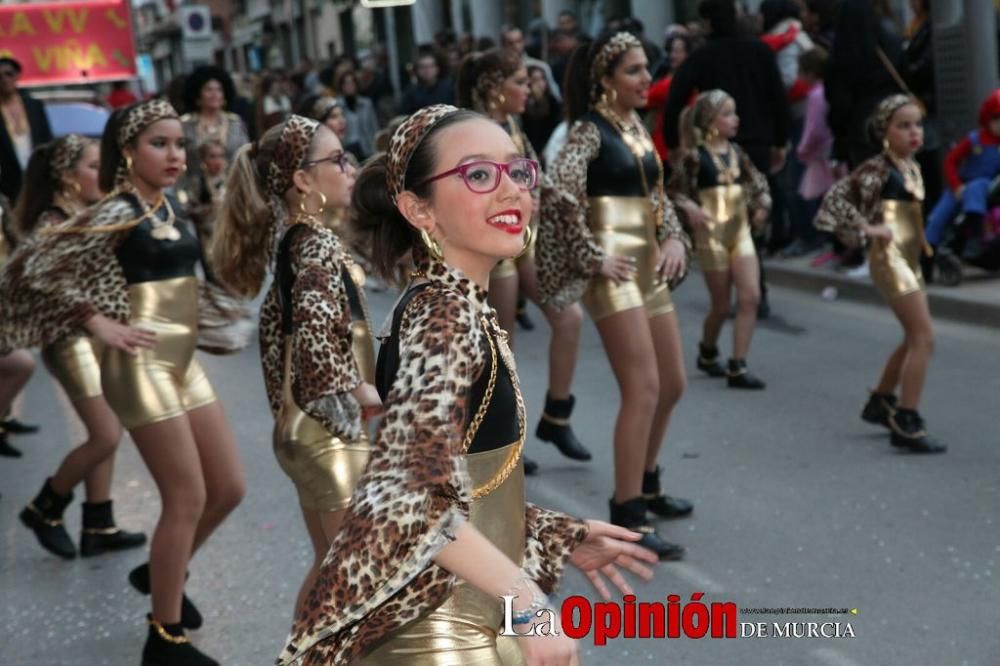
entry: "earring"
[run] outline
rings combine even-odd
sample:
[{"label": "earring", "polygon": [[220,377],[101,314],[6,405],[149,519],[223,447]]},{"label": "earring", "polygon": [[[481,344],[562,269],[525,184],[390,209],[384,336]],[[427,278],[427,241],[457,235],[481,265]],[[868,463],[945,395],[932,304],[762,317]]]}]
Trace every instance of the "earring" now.
[{"label": "earring", "polygon": [[882,145],[884,152],[888,153],[890,149],[889,141],[887,137],[882,139]]},{"label": "earring", "polygon": [[300,217],[310,218],[311,217],[317,217],[321,215],[325,209],[327,199],[324,193],[317,191],[320,199],[320,204],[318,210],[314,212],[309,212],[306,206],[307,194],[300,199],[299,205]]},{"label": "earring", "polygon": [[444,259],[442,250],[440,244],[434,239],[430,235],[425,229],[421,229],[420,232],[421,239],[431,256],[433,260],[439,263]]},{"label": "earring", "polygon": [[133,161],[131,156],[126,155],[124,158],[126,168],[127,172],[131,174],[133,169]]},{"label": "earring", "polygon": [[532,228],[529,224],[525,229],[524,241],[522,249],[514,258],[520,258],[527,254],[531,248],[534,238],[534,233]]},{"label": "earring", "polygon": [[719,130],[715,127],[710,127],[706,132],[706,140],[713,141],[718,138],[719,134]]},{"label": "earring", "polygon": [[78,197],[82,194],[82,187],[78,181],[70,181],[70,186],[75,196]]}]

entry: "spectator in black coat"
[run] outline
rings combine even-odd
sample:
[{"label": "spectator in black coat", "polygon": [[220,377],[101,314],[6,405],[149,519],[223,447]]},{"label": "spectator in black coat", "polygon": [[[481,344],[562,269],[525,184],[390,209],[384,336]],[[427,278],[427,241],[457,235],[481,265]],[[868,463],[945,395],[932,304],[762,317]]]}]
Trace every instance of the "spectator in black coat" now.
[{"label": "spectator in black coat", "polygon": [[16,84],[23,69],[18,61],[9,57],[0,57],[0,106],[3,122],[0,126],[0,170],[3,174],[0,184],[0,192],[11,201],[16,201],[22,185],[23,172],[35,147],[54,139],[43,104],[18,88]]},{"label": "spectator in black coat", "polygon": [[424,52],[419,55],[415,64],[415,73],[417,81],[404,92],[399,109],[399,114],[408,115],[414,113],[417,109],[436,104],[454,104],[455,100],[454,84],[449,78],[440,78],[441,67],[436,56],[432,53]]}]

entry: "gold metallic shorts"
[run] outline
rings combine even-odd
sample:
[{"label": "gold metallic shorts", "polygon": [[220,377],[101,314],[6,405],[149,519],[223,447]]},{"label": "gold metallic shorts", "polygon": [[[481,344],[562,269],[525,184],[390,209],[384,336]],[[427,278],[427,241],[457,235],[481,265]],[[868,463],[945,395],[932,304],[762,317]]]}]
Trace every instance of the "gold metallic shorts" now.
[{"label": "gold metallic shorts", "polygon": [[700,204],[710,215],[714,221],[708,229],[698,231],[695,235],[696,255],[703,271],[717,271],[730,270],[733,258],[756,256],[749,221],[747,204],[743,188],[739,184],[701,189],[699,193]]},{"label": "gold metallic shorts", "polygon": [[176,417],[186,412],[214,402],[217,398],[201,366],[193,357],[197,340],[198,299],[199,293],[197,279],[192,276],[133,284],[128,287],[131,313],[130,325],[156,332],[156,346],[150,350],[141,350],[135,357],[122,350],[108,348],[103,354],[101,368],[105,398],[125,428],[131,429]]},{"label": "gold metallic shorts", "polygon": [[[516,638],[497,636],[503,620],[500,600],[480,592],[466,583],[458,582],[445,602],[429,614],[403,627],[391,635],[361,660],[362,666],[521,666],[525,663]],[[513,473],[495,490],[470,504],[470,522],[492,542],[516,563],[521,564],[525,547],[524,518],[525,509],[523,465],[519,464]],[[495,450],[466,455],[472,488],[483,486],[495,476],[507,460],[515,443]]]},{"label": "gold metallic shorts", "polygon": [[100,365],[90,336],[82,335],[66,338],[42,349],[42,358],[49,371],[62,387],[70,401],[74,402],[79,400],[102,396],[102,390]]},{"label": "gold metallic shorts", "polygon": [[922,203],[918,201],[882,200],[883,223],[892,229],[893,237],[889,243],[876,239],[871,240],[868,250],[869,267],[872,282],[887,301],[918,291],[924,290],[925,286],[919,263],[920,255],[924,245]]},{"label": "gold metallic shorts", "polygon": [[582,301],[595,322],[619,312],[645,306],[649,318],[670,312],[674,309],[669,287],[656,279],[654,261],[658,247],[650,204],[643,197],[617,197],[603,196],[589,198],[589,222],[590,228],[608,256],[616,255],[634,257],[637,271],[634,280],[617,284],[608,278],[598,276],[591,279]]}]

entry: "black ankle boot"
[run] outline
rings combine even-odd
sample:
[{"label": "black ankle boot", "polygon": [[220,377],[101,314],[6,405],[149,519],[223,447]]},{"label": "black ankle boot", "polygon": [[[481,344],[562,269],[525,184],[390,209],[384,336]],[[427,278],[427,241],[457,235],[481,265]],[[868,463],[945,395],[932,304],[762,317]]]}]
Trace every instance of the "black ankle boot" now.
[{"label": "black ankle boot", "polygon": [[[203,617],[197,608],[185,593],[182,595],[181,612],[181,626],[186,629],[197,629],[201,627],[203,623]],[[128,576],[129,583],[140,593],[146,595],[150,594],[149,564],[145,563],[137,567],[130,572]]]},{"label": "black ankle boot", "polygon": [[655,552],[661,561],[678,560],[683,558],[685,551],[683,546],[666,542],[658,535],[646,517],[646,500],[641,496],[626,501],[620,504],[615,504],[613,497],[609,502],[611,523],[641,533],[642,537],[637,543],[641,546]]},{"label": "black ankle boot", "polygon": [[891,431],[891,444],[896,447],[904,448],[915,453],[942,453],[947,450],[947,446],[930,437],[925,428],[923,419],[916,410],[898,408],[889,417],[888,421]]},{"label": "black ankle boot", "polygon": [[746,360],[741,359],[730,359],[728,364],[727,381],[727,385],[731,388],[757,390],[764,389],[766,384],[747,370]]},{"label": "black ankle boot", "polygon": [[719,352],[716,346],[708,346],[703,343],[699,343],[699,353],[697,359],[697,368],[711,377],[716,378],[725,377],[727,373],[719,361]]},{"label": "black ankle boot", "polygon": [[0,431],[0,456],[15,458],[19,458],[23,455],[21,451],[9,443],[6,432]]},{"label": "black ankle boot", "polygon": [[568,399],[562,400],[553,399],[547,394],[544,411],[536,430],[536,438],[554,444],[563,455],[571,459],[581,461],[589,461],[592,457],[591,453],[576,438],[569,421],[576,399],[571,395]]},{"label": "black ankle boot", "polygon": [[873,391],[865,405],[861,414],[862,420],[872,424],[889,427],[889,419],[896,409],[897,398],[892,394],[881,394]]},{"label": "black ankle boot", "polygon": [[58,495],[52,488],[50,483],[51,479],[47,479],[37,497],[20,512],[20,519],[23,524],[34,532],[41,546],[50,552],[64,559],[75,559],[76,549],[63,523],[63,513],[73,498],[72,492],[66,496]]},{"label": "black ankle boot", "polygon": [[526,309],[526,299],[522,298],[518,299],[516,314],[516,321],[521,328],[526,331],[533,331],[535,326]]},{"label": "black ankle boot", "polygon": [[538,469],[538,463],[524,455],[523,459],[524,471],[525,475],[531,476],[537,473]]},{"label": "black ankle boot", "polygon": [[145,534],[125,531],[116,526],[113,516],[112,500],[99,503],[83,503],[82,508],[83,517],[80,544],[80,553],[83,558],[98,555],[106,552],[124,550],[139,547],[145,544],[147,540]]},{"label": "black ankle boot", "polygon": [[219,666],[219,662],[209,657],[192,645],[184,633],[184,629],[181,624],[163,625],[147,616],[149,627],[148,637],[142,652],[142,666]]},{"label": "black ankle boot", "polygon": [[658,465],[654,472],[644,472],[642,487],[642,497],[647,501],[647,510],[662,518],[675,518],[687,516],[693,511],[693,504],[688,500],[667,495],[662,492],[660,481],[660,469]]}]

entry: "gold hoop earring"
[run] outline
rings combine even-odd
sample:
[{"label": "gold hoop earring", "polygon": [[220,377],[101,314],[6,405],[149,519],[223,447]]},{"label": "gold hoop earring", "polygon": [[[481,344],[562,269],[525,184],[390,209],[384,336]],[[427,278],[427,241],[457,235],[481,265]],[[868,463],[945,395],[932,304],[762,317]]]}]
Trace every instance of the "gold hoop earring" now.
[{"label": "gold hoop earring", "polygon": [[521,251],[513,258],[517,259],[522,257],[528,253],[532,246],[534,238],[534,233],[530,223],[525,229],[524,242]]},{"label": "gold hoop earring", "polygon": [[323,192],[317,191],[320,199],[320,204],[318,210],[314,212],[309,212],[306,206],[306,201],[308,197],[308,194],[304,195],[300,200],[299,205],[299,210],[302,217],[318,217],[324,212],[327,201],[327,198]]},{"label": "gold hoop earring", "polygon": [[890,150],[890,146],[889,141],[887,137],[885,137],[882,141],[882,145],[884,152],[888,153]]},{"label": "gold hoop earring", "polygon": [[70,181],[70,186],[73,192],[74,196],[79,197],[82,192],[82,187],[78,181]]},{"label": "gold hoop earring", "polygon": [[706,130],[705,136],[707,141],[712,141],[718,138],[720,133],[716,127],[711,127]]},{"label": "gold hoop earring", "polygon": [[431,256],[433,260],[439,263],[444,259],[442,250],[440,244],[434,239],[430,235],[427,230],[421,228],[420,233],[421,239]]},{"label": "gold hoop earring", "polygon": [[133,170],[133,161],[130,156],[126,155],[124,158],[126,169],[129,174],[131,174]]}]

